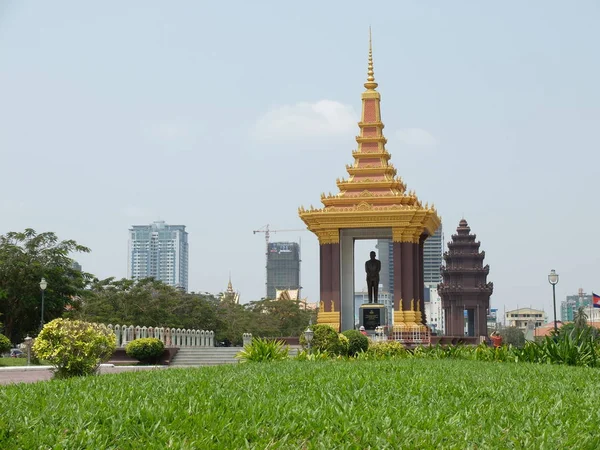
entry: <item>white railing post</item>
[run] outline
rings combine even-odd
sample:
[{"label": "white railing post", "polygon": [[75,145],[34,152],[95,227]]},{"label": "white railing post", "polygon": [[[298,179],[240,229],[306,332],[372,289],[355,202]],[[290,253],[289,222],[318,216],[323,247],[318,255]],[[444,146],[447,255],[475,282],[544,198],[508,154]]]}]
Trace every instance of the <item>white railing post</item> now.
[{"label": "white railing post", "polygon": [[245,346],[251,344],[252,340],[252,334],[250,333],[243,333],[243,346]]}]

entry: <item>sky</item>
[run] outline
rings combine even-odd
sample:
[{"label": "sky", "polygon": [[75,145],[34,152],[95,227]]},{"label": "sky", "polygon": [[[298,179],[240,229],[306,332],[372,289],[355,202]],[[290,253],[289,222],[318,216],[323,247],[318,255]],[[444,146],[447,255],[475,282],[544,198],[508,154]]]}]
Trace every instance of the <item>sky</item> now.
[{"label": "sky", "polygon": [[[61,239],[75,239],[93,252],[75,256],[85,270],[99,277],[126,277],[128,228],[157,220],[186,225],[189,237],[190,290],[216,293],[226,289],[229,274],[244,303],[264,297],[264,235],[251,233],[269,223],[271,229],[303,229],[297,208],[320,205],[320,193],[337,192],[335,179],[346,176],[345,165],[351,163],[367,69],[368,27],[372,26],[375,76],[380,88],[387,146],[399,175],[423,202],[434,203],[442,219],[447,242],[463,216],[481,242],[494,286],[491,306],[501,310],[525,305],[552,311],[552,290],[546,277],[551,269],[558,271],[557,301],[579,289],[600,292],[599,190],[600,102],[598,44],[600,40],[600,3],[593,1],[423,1],[371,2],[343,0],[324,2],[237,1],[223,2],[106,1],[102,2],[3,0],[0,9],[0,234],[27,229],[56,232]],[[319,300],[318,241],[310,231],[273,233],[272,241],[302,239],[302,286],[310,302]],[[358,245],[357,265],[368,259],[369,244]]]}]

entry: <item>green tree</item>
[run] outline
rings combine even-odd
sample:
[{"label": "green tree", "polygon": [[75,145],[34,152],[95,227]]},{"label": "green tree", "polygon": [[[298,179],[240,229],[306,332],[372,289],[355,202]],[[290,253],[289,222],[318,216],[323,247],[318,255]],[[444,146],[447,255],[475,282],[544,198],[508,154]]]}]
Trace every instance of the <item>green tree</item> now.
[{"label": "green tree", "polygon": [[94,280],[88,290],[83,294],[81,303],[72,316],[83,320],[108,324],[133,325],[193,329],[215,330],[217,325],[216,314],[216,304],[212,296],[196,294],[189,294],[151,278],[137,281],[128,279],[115,280],[113,277],[103,280]]},{"label": "green tree", "polygon": [[579,306],[577,310],[574,315],[574,324],[576,328],[581,329],[586,328],[587,326],[587,322],[588,316],[585,309],[586,309],[585,306]]},{"label": "green tree", "polygon": [[305,330],[311,318],[315,319],[313,316],[313,311],[303,309],[300,302],[293,300],[282,299],[278,300],[268,299],[252,302],[247,307],[250,313],[251,319],[251,331],[255,336],[268,337],[278,337],[297,336]]},{"label": "green tree", "polygon": [[81,294],[91,276],[72,267],[73,260],[69,256],[75,252],[89,252],[90,250],[73,240],[60,241],[54,232],[37,233],[31,229],[27,229],[23,232],[10,232],[0,237],[0,310],[3,320],[5,334],[14,342],[19,342],[27,333],[36,334],[39,329],[41,317],[41,296],[39,284],[42,277],[47,280],[48,286],[45,292],[44,321],[46,323],[62,315],[67,307]]},{"label": "green tree", "polygon": [[525,343],[525,336],[522,330],[516,327],[507,327],[499,331],[503,339],[503,344],[509,344],[518,347],[522,347]]}]

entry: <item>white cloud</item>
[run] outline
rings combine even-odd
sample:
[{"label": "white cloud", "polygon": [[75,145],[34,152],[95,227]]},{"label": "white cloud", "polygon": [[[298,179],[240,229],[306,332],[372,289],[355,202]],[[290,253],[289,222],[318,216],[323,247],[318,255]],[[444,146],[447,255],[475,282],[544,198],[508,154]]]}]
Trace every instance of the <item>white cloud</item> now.
[{"label": "white cloud", "polygon": [[286,105],[273,108],[256,121],[252,134],[257,139],[264,140],[283,139],[307,137],[316,137],[332,135],[345,134],[356,129],[358,116],[352,107],[333,100],[321,100],[313,103],[303,102],[292,105]]},{"label": "white cloud", "polygon": [[419,128],[405,128],[407,129],[402,129],[396,132],[396,139],[403,143],[407,145],[413,146],[426,147],[432,147],[437,146],[438,142],[436,138],[426,130]]}]

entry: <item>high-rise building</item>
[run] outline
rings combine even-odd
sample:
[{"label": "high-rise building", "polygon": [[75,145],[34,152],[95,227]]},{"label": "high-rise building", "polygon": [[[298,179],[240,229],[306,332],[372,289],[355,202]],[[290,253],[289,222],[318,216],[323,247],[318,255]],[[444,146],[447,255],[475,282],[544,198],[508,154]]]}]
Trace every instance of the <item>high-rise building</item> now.
[{"label": "high-rise building", "polygon": [[129,245],[128,277],[134,279],[153,278],[171,286],[178,287],[186,291],[188,287],[188,235],[184,225],[168,225],[163,221],[158,221],[148,225],[134,225],[129,231],[130,236]]},{"label": "high-rise building", "polygon": [[441,268],[443,261],[443,242],[442,225],[440,225],[436,232],[425,240],[423,247],[423,277],[425,286],[431,288],[437,288],[437,285],[442,281]]},{"label": "high-rise building", "polygon": [[267,298],[275,299],[277,290],[287,289],[288,290],[301,289],[300,282],[300,247],[298,243],[294,242],[276,242],[268,244],[267,263],[267,281],[266,294]]},{"label": "high-rise building", "polygon": [[82,272],[82,266],[77,261],[73,260],[71,264],[72,269],[73,269],[77,271]]},{"label": "high-rise building", "polygon": [[561,320],[564,322],[571,322],[574,320],[574,316],[578,309],[578,308],[582,306],[586,308],[586,314],[590,317],[590,310],[592,303],[592,294],[586,294],[582,288],[580,288],[577,295],[571,295],[566,297],[566,300],[561,302]]},{"label": "high-rise building", "polygon": [[[437,285],[442,281],[441,272],[443,249],[442,227],[441,225],[435,233],[424,241],[423,252],[424,283],[427,288],[437,288]],[[378,239],[376,247],[378,250],[378,257],[382,264],[382,269],[380,275],[380,283],[382,286],[382,290],[393,294],[394,290],[394,269],[393,246],[392,241],[388,239]],[[425,288],[426,302],[430,294]]]}]

